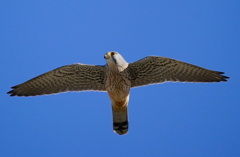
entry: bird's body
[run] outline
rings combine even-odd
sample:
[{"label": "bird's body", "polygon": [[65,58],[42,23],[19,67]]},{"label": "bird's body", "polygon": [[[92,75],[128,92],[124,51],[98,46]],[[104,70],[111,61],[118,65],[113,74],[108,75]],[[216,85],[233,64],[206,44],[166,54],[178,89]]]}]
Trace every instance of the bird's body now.
[{"label": "bird's body", "polygon": [[[128,130],[128,111],[127,111],[129,99],[130,90],[131,86],[131,82],[129,78],[130,73],[129,72],[127,68],[128,68],[128,64],[121,56],[118,60],[112,57],[118,53],[114,52],[109,52],[104,56],[107,61],[107,69],[106,74],[107,72],[106,82],[106,86],[105,86],[111,101],[112,106],[113,120],[113,129],[119,134],[126,134]],[[121,61],[121,64],[118,64],[119,61]]]},{"label": "bird's body", "polygon": [[112,104],[113,120],[113,128],[118,134],[122,135],[128,133],[128,105],[131,88],[141,86],[152,84],[161,83],[168,81],[191,82],[214,82],[227,81],[228,77],[222,75],[223,73],[202,68],[194,65],[168,58],[155,56],[150,56],[132,63],[127,63],[119,53],[115,52],[107,52],[104,57],[108,63],[103,66],[98,66],[82,64],[74,64],[61,67],[36,77],[28,81],[13,87],[12,88],[14,89],[8,92],[12,96],[32,96],[57,93],[69,91],[84,91],[88,90],[99,91],[107,91]]}]

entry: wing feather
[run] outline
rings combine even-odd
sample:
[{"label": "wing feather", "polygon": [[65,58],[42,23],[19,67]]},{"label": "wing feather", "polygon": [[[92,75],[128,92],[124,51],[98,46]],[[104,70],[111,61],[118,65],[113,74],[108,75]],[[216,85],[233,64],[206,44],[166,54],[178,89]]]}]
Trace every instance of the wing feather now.
[{"label": "wing feather", "polygon": [[162,83],[167,81],[180,82],[213,82],[228,81],[226,80],[230,78],[221,74],[225,73],[216,71],[210,70],[204,68],[180,61],[168,58],[155,56],[149,56],[140,60],[129,64],[129,65],[128,69],[130,73],[131,87],[143,86],[146,85],[151,84]]},{"label": "wing feather", "polygon": [[66,65],[43,74],[23,83],[16,86],[12,87],[13,90],[12,90],[7,93],[12,95],[10,96],[33,96],[40,95],[57,93],[69,91],[85,91],[89,90],[100,91],[104,91],[106,90],[104,85],[105,75],[105,70],[104,66],[101,66],[89,65],[77,63],[78,64]]}]

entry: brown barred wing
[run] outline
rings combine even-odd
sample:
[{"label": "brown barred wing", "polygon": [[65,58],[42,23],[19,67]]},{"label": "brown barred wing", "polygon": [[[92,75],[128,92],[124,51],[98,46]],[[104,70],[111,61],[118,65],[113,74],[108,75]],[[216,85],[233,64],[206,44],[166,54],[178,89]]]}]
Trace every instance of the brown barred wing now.
[{"label": "brown barred wing", "polygon": [[34,78],[21,84],[12,87],[13,90],[12,90],[7,93],[12,95],[10,96],[32,96],[57,93],[69,91],[86,91],[90,90],[97,91],[105,91],[104,81],[105,79],[105,67],[103,66],[88,65],[84,64],[76,63],[78,64],[74,64],[61,67],[48,72]]},{"label": "brown barred wing", "polygon": [[230,78],[221,74],[225,73],[216,71],[210,70],[184,62],[168,58],[155,56],[149,56],[140,60],[129,64],[128,71],[129,69],[131,83],[131,87],[143,86],[146,85],[151,84],[162,83],[167,81],[171,81],[176,82],[176,81],[183,82],[213,82],[228,81],[226,80]]}]

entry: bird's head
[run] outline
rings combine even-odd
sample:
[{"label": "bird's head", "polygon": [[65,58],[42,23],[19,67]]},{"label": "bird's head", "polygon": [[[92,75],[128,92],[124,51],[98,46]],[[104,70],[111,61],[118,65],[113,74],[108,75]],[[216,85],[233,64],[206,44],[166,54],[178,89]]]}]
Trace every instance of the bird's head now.
[{"label": "bird's head", "polygon": [[129,65],[128,64],[125,60],[119,53],[114,51],[111,51],[107,53],[104,55],[105,60],[106,58],[107,63],[110,68],[112,67],[112,68],[114,67],[119,68],[117,67],[125,68]]}]

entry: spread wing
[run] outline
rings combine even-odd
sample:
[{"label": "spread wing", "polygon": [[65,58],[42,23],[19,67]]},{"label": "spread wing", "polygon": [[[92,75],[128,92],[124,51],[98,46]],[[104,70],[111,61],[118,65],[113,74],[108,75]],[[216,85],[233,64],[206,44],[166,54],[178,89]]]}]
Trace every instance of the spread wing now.
[{"label": "spread wing", "polygon": [[57,93],[69,91],[84,91],[88,90],[105,91],[104,81],[105,79],[105,70],[104,66],[98,66],[81,64],[77,63],[79,64],[74,64],[61,67],[48,72],[34,78],[21,84],[12,87],[13,90],[12,90],[7,93],[12,95],[10,96],[33,96],[40,95]]},{"label": "spread wing", "polygon": [[151,84],[162,83],[167,81],[171,81],[176,82],[176,81],[183,82],[216,82],[225,81],[230,77],[223,76],[223,72],[214,71],[203,68],[190,64],[172,59],[163,57],[153,56],[149,56],[140,60],[129,64],[129,65],[128,69],[130,73],[131,87],[143,86],[146,85]]}]

